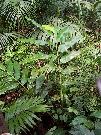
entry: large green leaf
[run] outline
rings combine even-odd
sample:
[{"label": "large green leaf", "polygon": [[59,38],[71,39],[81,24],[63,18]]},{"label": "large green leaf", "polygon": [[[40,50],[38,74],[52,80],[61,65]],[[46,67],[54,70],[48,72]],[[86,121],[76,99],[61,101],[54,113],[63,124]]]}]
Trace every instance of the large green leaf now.
[{"label": "large green leaf", "polygon": [[13,64],[11,60],[9,60],[6,62],[7,66],[7,70],[8,74],[13,75]]},{"label": "large green leaf", "polygon": [[33,62],[39,59],[48,59],[49,57],[49,55],[39,52],[39,53],[31,55],[29,57],[22,61],[23,65],[24,64],[28,63]]},{"label": "large green leaf", "polygon": [[69,41],[65,42],[65,44],[63,44],[59,45],[58,51],[63,53],[63,52],[67,51],[67,49],[71,47],[76,43],[83,37],[80,36],[76,36],[74,37]]},{"label": "large green leaf", "polygon": [[66,26],[62,28],[58,33],[56,38],[57,42],[63,42],[63,38],[67,36],[69,32],[71,32],[72,27],[70,26]]},{"label": "large green leaf", "polygon": [[65,63],[71,60],[77,56],[80,55],[81,51],[72,51],[71,53],[64,56],[60,59],[61,64],[62,63]]},{"label": "large green leaf", "polygon": [[52,42],[48,41],[39,40],[35,40],[35,42],[36,44],[44,46],[45,45],[52,45]]},{"label": "large green leaf", "polygon": [[21,82],[23,85],[27,82],[28,78],[28,76],[29,70],[26,68],[22,70],[22,73]]},{"label": "large green leaf", "polygon": [[96,110],[95,112],[91,113],[90,117],[91,116],[95,116],[93,117],[100,118],[101,120],[101,111]]},{"label": "large green leaf", "polygon": [[20,77],[20,65],[17,61],[15,62],[14,63],[14,76],[17,81]]},{"label": "large green leaf", "polygon": [[1,62],[0,64],[0,69],[5,71],[6,68],[5,67]]},{"label": "large green leaf", "polygon": [[41,91],[39,91],[39,90],[44,82],[45,78],[45,75],[43,74],[39,76],[36,80],[36,91],[35,89],[36,94]]},{"label": "large green leaf", "polygon": [[0,87],[0,95],[5,93],[6,91],[11,90],[17,88],[17,85],[18,87],[19,83],[14,83],[16,82],[12,83],[9,83],[8,85],[8,83],[3,86],[2,89]]}]

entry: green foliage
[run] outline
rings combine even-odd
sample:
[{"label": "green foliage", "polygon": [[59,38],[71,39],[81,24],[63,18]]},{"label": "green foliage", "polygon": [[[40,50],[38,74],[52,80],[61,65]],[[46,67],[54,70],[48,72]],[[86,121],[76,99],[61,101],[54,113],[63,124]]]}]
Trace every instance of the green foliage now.
[{"label": "green foliage", "polygon": [[[2,101],[0,105],[0,109],[1,109],[5,111],[5,118],[8,124],[10,132],[13,134],[19,133],[17,134],[19,134],[21,130],[25,130],[24,131],[28,130],[27,125],[30,127],[32,127],[33,123],[35,126],[34,118],[38,120],[40,119],[33,113],[38,112],[44,112],[48,111],[48,107],[47,105],[43,105],[44,100],[38,97],[33,97],[34,93],[33,92],[32,97],[25,96],[18,99],[11,105],[5,108],[2,107],[3,103]],[[29,84],[30,84],[33,78],[29,78],[28,74],[29,70],[27,68],[23,68],[21,72],[21,65],[16,61],[14,61],[14,63],[10,60],[5,61],[6,65],[5,67],[1,62],[0,65],[0,81],[1,79],[0,86],[0,95],[4,94],[9,91],[14,90],[12,91],[21,89],[25,91],[27,92],[25,93],[29,93],[27,88],[24,85],[28,80]],[[41,79],[39,75],[39,77],[36,81],[36,90],[38,90],[41,86],[43,82],[42,77]]]},{"label": "green foliage", "polygon": [[54,127],[49,130],[45,135],[65,135],[67,131],[60,128],[56,129],[55,125]]},{"label": "green foliage", "polygon": [[91,131],[85,127],[81,125],[77,125],[79,126],[73,127],[75,128],[68,133],[71,133],[71,135],[86,135],[84,134],[89,135],[95,135],[93,131]]},{"label": "green foliage", "polygon": [[[66,133],[76,135],[86,135],[84,134],[93,135],[101,135],[100,124],[100,112],[99,108],[101,108],[100,99],[97,92],[95,82],[96,78],[100,73],[100,66],[101,62],[100,57],[99,50],[98,46],[100,45],[100,24],[101,17],[100,13],[101,1],[85,1],[77,0],[73,1],[63,0],[47,0],[49,1],[43,0],[39,1],[25,0],[27,1],[19,0],[16,1],[12,0],[6,0],[0,2],[0,31],[1,35],[0,42],[0,51],[1,53],[3,48],[6,51],[0,55],[0,97],[4,96],[4,99],[0,98],[0,105],[0,109],[5,112],[5,118],[12,134],[20,133],[23,129],[26,132],[29,128],[36,124],[35,121],[39,119],[35,112],[44,112],[48,111],[48,105],[52,107],[52,110],[50,110],[50,114],[53,118],[58,128],[54,127],[49,130],[46,135],[58,134],[63,135]],[[12,95],[21,90],[20,95],[17,100],[12,98]],[[8,100],[4,103],[5,97],[9,98],[8,95],[10,95],[13,101],[12,102]],[[16,31],[16,33],[12,34],[13,31]],[[16,43],[13,41],[17,39]],[[65,129],[69,131],[65,131]],[[42,102],[45,101],[46,103]]]},{"label": "green foliage", "polygon": [[35,122],[34,119],[41,120],[41,119],[36,116],[37,115],[33,113],[38,112],[46,112],[48,110],[48,106],[44,105],[41,104],[45,101],[44,100],[38,97],[34,97],[33,99],[33,97],[29,98],[28,96],[23,96],[25,97],[22,97],[16,100],[10,107],[6,107],[5,114],[5,119],[7,122],[9,127],[10,133],[15,134],[19,134],[21,130],[25,130],[23,131],[29,130],[28,127],[28,126],[30,127],[34,127],[32,126],[37,124]]}]

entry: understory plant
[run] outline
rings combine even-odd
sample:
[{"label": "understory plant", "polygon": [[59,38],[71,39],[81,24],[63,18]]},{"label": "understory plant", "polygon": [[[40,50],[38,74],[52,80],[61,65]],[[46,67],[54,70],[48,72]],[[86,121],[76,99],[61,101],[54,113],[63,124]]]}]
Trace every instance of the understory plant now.
[{"label": "understory plant", "polygon": [[[37,112],[44,112],[48,111],[48,113],[54,121],[58,126],[50,129],[45,135],[52,134],[59,134],[63,135],[67,134],[78,135],[101,135],[100,126],[101,123],[100,118],[100,110],[101,106],[95,82],[97,77],[100,73],[100,64],[101,64],[99,51],[98,47],[100,46],[100,34],[100,30],[99,26],[100,22],[100,11],[99,11],[101,2],[100,1],[92,3],[92,2],[78,0],[72,1],[64,0],[56,1],[49,1],[54,5],[46,4],[46,0],[40,1],[29,1],[17,0],[16,2],[13,0],[11,1],[5,0],[1,8],[1,14],[0,16],[2,21],[0,21],[2,28],[0,28],[1,37],[0,42],[0,47],[6,51],[0,55],[0,108],[5,114],[5,119],[9,127],[10,133],[15,134],[19,134],[23,131],[26,132],[31,127],[33,128],[36,124],[36,120],[42,120],[37,116]],[[56,14],[58,17],[50,16],[50,11],[52,11],[51,14]],[[38,24],[33,20],[38,20],[42,25]],[[12,34],[13,29],[17,34]],[[95,26],[93,30],[92,26]],[[42,3],[44,5],[41,7]],[[99,37],[94,37],[97,35]],[[9,46],[7,45],[12,44]]]},{"label": "understory plant", "polygon": [[[47,32],[48,37],[43,40],[37,40],[33,38],[25,39],[18,39],[18,41],[13,45],[15,46],[8,47],[6,53],[2,57],[2,61],[0,64],[0,71],[1,69],[0,76],[1,80],[0,84],[0,95],[6,94],[10,94],[10,96],[17,91],[21,91],[20,93],[25,96],[20,96],[19,95],[17,100],[13,99],[12,104],[7,104],[7,107],[1,109],[5,111],[5,117],[9,127],[11,133],[13,134],[18,133],[22,130],[27,129],[26,124],[30,126],[35,123],[33,119],[34,118],[38,119],[39,121],[38,117],[33,113],[36,112],[43,112],[47,111],[48,107],[47,105],[40,105],[44,102],[43,101],[42,99],[36,97],[36,96],[40,96],[41,98],[45,98],[49,96],[48,94],[52,94],[53,101],[54,100],[60,100],[62,112],[63,115],[63,109],[64,107],[63,102],[65,98],[67,85],[66,86],[68,75],[78,68],[74,67],[68,66],[65,64],[69,61],[70,61],[81,53],[81,51],[80,50],[76,50],[72,51],[72,46],[77,43],[80,44],[81,41],[82,43],[83,38],[81,34],[72,24],[67,26],[61,27],[57,26],[43,25],[42,26],[33,21],[34,24],[40,28],[40,29],[45,31],[44,34],[46,34]],[[48,100],[48,105],[52,105],[49,100],[48,98],[45,100]],[[48,51],[43,48],[47,46],[48,50]],[[26,55],[26,51],[30,48],[30,50],[29,50]],[[56,90],[52,90],[56,87],[57,82],[57,86]],[[27,44],[24,47],[23,44]],[[13,121],[14,125],[12,126]],[[62,76],[65,75],[65,77]],[[19,44],[21,45],[16,45]],[[53,86],[54,83],[54,88]],[[17,119],[18,121],[15,120]]]}]

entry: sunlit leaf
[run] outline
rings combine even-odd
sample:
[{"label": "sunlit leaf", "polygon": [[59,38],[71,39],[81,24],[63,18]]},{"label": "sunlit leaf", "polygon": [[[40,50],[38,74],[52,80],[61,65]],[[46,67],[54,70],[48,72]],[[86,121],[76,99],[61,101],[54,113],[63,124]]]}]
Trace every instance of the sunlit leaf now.
[{"label": "sunlit leaf", "polygon": [[69,35],[67,34],[70,34],[72,30],[72,27],[70,26],[66,26],[62,28],[58,33],[56,39],[58,42],[63,42],[63,39],[67,36]]},{"label": "sunlit leaf", "polygon": [[65,44],[63,44],[59,45],[58,51],[63,53],[63,52],[67,51],[67,49],[71,47],[76,43],[83,37],[80,36],[76,36],[72,38],[71,41],[65,42]]},{"label": "sunlit leaf", "polygon": [[52,31],[50,32],[54,32],[54,27],[49,25],[43,25],[41,26],[47,30]]},{"label": "sunlit leaf", "polygon": [[69,107],[68,110],[70,112],[72,112],[76,114],[77,116],[78,112],[76,109],[75,109],[71,107]]},{"label": "sunlit leaf", "polygon": [[1,62],[0,65],[0,69],[5,71],[5,67]]},{"label": "sunlit leaf", "polygon": [[60,59],[61,64],[62,63],[65,63],[71,60],[77,56],[80,55],[81,51],[72,51],[71,53],[64,56]]},{"label": "sunlit leaf", "polygon": [[8,74],[2,70],[0,70],[0,77],[2,77],[6,75]]},{"label": "sunlit leaf", "polygon": [[46,54],[39,52],[41,53],[30,55],[28,55],[30,56],[21,62],[24,64],[28,63],[33,62],[39,59],[48,59],[49,57],[50,56]]}]

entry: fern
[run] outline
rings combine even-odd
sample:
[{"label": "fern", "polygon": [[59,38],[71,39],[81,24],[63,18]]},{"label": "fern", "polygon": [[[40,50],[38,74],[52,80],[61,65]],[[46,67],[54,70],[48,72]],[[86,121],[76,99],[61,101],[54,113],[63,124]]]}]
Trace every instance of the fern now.
[{"label": "fern", "polygon": [[44,101],[44,100],[39,97],[34,97],[34,98],[32,97],[30,98],[26,96],[24,96],[20,98],[16,101],[11,106],[6,108],[5,113],[5,119],[8,124],[10,132],[10,133],[15,134],[19,134],[21,130],[26,131],[24,130],[28,130],[28,126],[30,127],[34,127],[32,126],[37,124],[35,122],[34,119],[38,120],[42,120],[36,116],[35,112],[45,112],[49,110],[48,107],[49,106],[43,105]]},{"label": "fern", "polygon": [[0,39],[0,45],[2,50],[5,50],[7,46],[13,43],[13,41],[17,39],[17,36],[13,33],[2,33],[4,34],[0,34],[1,38]]}]

